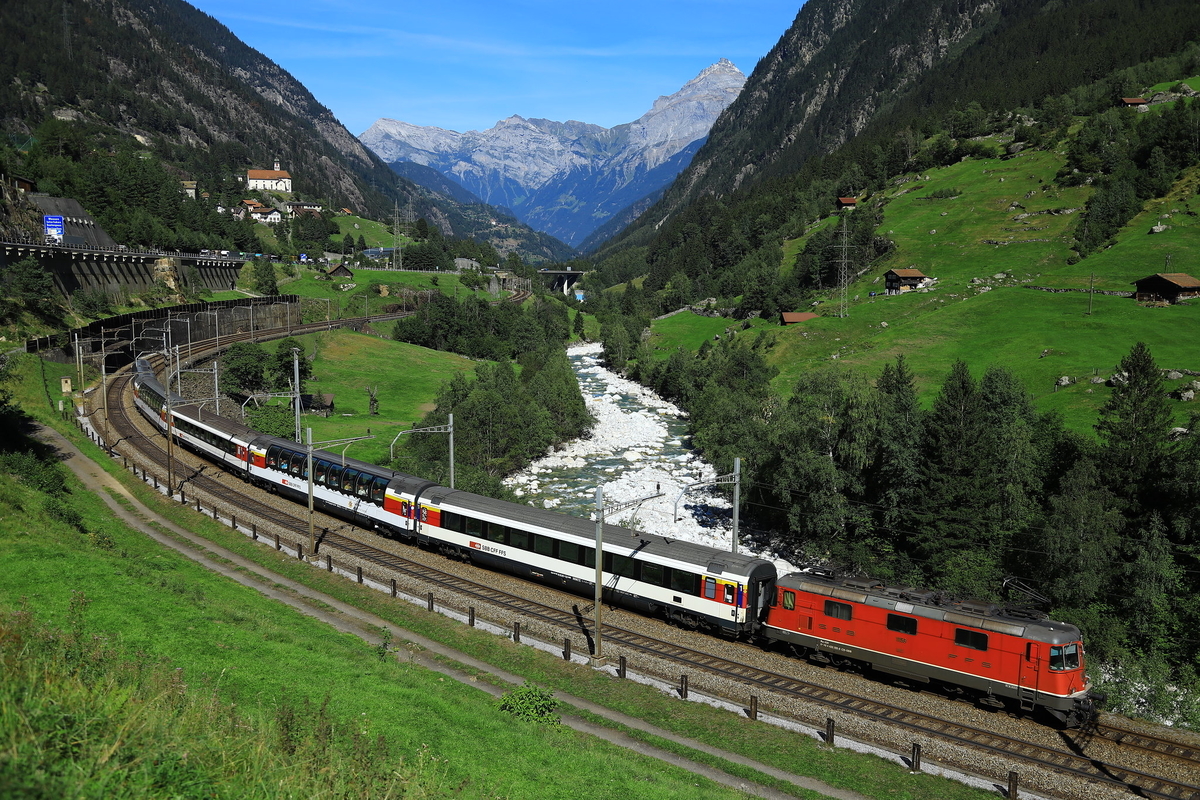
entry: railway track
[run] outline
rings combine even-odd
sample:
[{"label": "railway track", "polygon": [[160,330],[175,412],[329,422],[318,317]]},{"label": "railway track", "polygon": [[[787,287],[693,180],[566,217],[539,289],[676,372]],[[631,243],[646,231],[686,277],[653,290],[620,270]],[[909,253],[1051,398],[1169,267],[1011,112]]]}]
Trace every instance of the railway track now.
[{"label": "railway track", "polygon": [[[1002,735],[857,695],[807,683],[787,674],[774,672],[605,623],[603,634],[610,647],[628,652],[631,661],[668,663],[675,675],[689,675],[697,691],[709,683],[737,683],[750,695],[799,700],[826,713],[840,712],[868,722],[867,729],[886,727],[890,732],[873,742],[894,749],[897,729],[910,741],[933,740],[984,753],[1026,774],[1041,772],[1071,778],[1075,784],[1113,789],[1142,797],[1169,800],[1200,800],[1200,770],[1197,747],[1164,737],[1103,724],[1089,730],[1062,733],[1064,747],[1056,748]],[[587,647],[594,633],[584,615],[551,606],[403,557],[355,536],[375,535],[323,514],[318,516],[319,550],[308,558],[325,557],[331,569],[334,561],[364,565],[373,581],[383,584],[400,576],[433,588],[462,608],[479,606],[502,609],[546,629],[582,636]],[[253,498],[257,492],[207,462],[188,455],[176,470],[176,490],[191,497],[206,497],[227,509],[225,516],[256,520],[256,526],[285,532],[298,555],[309,528],[306,512],[291,513]],[[145,434],[148,428],[127,398],[128,373],[110,383],[108,406],[115,447],[122,455],[150,468],[155,481],[167,471],[164,439],[159,433]],[[1125,752],[1136,752],[1160,765],[1153,772],[1101,761],[1087,754],[1099,738],[1117,745]],[[859,726],[855,738],[874,739]],[[1039,791],[1055,795],[1053,785],[1041,785]],[[1077,789],[1059,796],[1082,797]],[[329,323],[315,323],[312,329],[324,329]],[[296,326],[291,333],[304,332],[304,326]],[[232,337],[222,337],[222,344],[236,340]]]}]

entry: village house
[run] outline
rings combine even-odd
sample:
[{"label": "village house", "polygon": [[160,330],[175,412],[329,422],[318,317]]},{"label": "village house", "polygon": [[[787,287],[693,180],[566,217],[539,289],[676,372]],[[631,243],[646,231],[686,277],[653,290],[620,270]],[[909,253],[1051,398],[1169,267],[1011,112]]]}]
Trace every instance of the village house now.
[{"label": "village house", "polygon": [[273,170],[247,170],[246,177],[247,189],[261,191],[292,192],[292,180],[289,173],[280,169],[280,162],[276,159]]},{"label": "village house", "polygon": [[852,209],[856,207],[857,202],[857,198],[853,197],[839,197],[837,200],[837,209]]},{"label": "village house", "polygon": [[1148,102],[1146,99],[1139,97],[1134,97],[1130,98],[1124,97],[1119,99],[1119,103],[1120,107],[1129,108],[1135,108],[1140,111],[1144,111],[1148,109]]},{"label": "village house", "polygon": [[338,264],[332,268],[326,273],[329,278],[342,278],[353,279],[353,274],[351,270],[342,264]]},{"label": "village house", "polygon": [[1185,299],[1200,297],[1200,281],[1190,275],[1182,273],[1160,273],[1143,278],[1132,283],[1135,287],[1135,299],[1140,302],[1162,302],[1175,303]]},{"label": "village house", "polygon": [[282,220],[282,216],[278,209],[271,207],[260,207],[250,209],[249,213],[252,219],[256,222],[267,224],[277,223]]},{"label": "village house", "polygon": [[932,278],[924,275],[921,271],[914,268],[888,270],[884,275],[886,294],[893,295],[927,287],[933,282]]},{"label": "village house", "polygon": [[294,218],[295,217],[307,214],[314,214],[319,213],[323,210],[323,206],[319,203],[309,202],[293,201],[285,204],[289,215]]}]

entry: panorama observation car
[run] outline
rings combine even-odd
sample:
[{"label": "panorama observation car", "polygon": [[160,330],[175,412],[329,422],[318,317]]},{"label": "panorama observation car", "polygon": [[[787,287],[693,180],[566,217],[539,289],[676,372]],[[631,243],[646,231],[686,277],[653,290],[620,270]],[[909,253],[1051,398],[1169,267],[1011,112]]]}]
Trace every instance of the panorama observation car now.
[{"label": "panorama observation car", "polygon": [[[970,692],[986,705],[1003,708],[1006,700],[1023,710],[1044,708],[1065,725],[1078,725],[1094,716],[1099,697],[1090,692],[1078,628],[1028,612],[1005,611],[987,604],[942,601],[938,594],[914,588],[894,589],[876,581],[842,580],[818,573],[793,573],[779,579],[773,562],[613,525],[604,525],[603,591],[606,602],[665,618],[682,626],[730,637],[753,637],[788,646],[814,662],[839,665],[864,664],[912,683],[941,685],[953,692]],[[313,450],[312,489],[315,507],[353,523],[488,567],[589,596],[595,591],[595,522],[559,513],[484,497],[325,451]],[[146,361],[138,360],[134,380],[135,404],[162,432],[170,428],[175,440],[255,484],[307,504],[309,486],[307,449],[288,439],[265,435],[176,396],[170,397]]]}]

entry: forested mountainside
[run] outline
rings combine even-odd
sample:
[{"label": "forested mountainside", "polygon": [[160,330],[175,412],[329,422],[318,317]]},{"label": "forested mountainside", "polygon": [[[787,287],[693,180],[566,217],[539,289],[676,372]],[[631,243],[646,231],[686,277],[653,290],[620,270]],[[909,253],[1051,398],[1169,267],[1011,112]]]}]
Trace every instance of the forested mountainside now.
[{"label": "forested mountainside", "polygon": [[[0,5],[0,131],[7,135],[5,144],[23,151],[37,146],[36,129],[49,118],[66,122],[76,133],[80,152],[48,154],[77,160],[130,147],[151,154],[179,179],[197,180],[199,190],[216,197],[240,191],[237,178],[248,169],[271,169],[275,160],[292,176],[295,193],[380,219],[389,217],[396,203],[433,222],[447,235],[495,240],[505,253],[514,247],[537,259],[558,259],[571,251],[550,237],[530,231],[510,216],[484,206],[460,204],[431,195],[391,171],[285,70],[245,44],[213,18],[178,0],[67,0],[52,7],[30,0],[11,0]],[[25,170],[54,171],[43,158]]]},{"label": "forested mountainside", "polygon": [[812,199],[812,181],[820,181],[821,201],[828,209],[838,193],[857,194],[881,173],[894,173],[924,137],[944,128],[951,115],[968,124],[950,134],[966,133],[975,102],[982,113],[1040,108],[1048,101],[1085,86],[1093,89],[1069,110],[1089,113],[1134,90],[1136,79],[1119,71],[1181,50],[1200,36],[1200,17],[1191,1],[1171,0],[1150,4],[1121,0],[970,0],[958,4],[935,0],[809,0],[792,26],[750,75],[741,95],[716,122],[704,147],[661,200],[603,250],[602,255],[629,245],[647,245],[665,221],[705,195],[714,196],[741,207],[735,229],[778,227],[803,204],[780,207],[775,198]]}]

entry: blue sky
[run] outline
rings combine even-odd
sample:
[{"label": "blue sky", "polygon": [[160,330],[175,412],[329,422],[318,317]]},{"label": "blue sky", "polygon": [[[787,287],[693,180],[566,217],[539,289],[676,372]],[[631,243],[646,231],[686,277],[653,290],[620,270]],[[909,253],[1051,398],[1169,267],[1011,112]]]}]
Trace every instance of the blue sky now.
[{"label": "blue sky", "polygon": [[670,94],[722,56],[731,60],[747,75],[790,26],[803,0],[601,0],[597,2],[526,0],[392,0],[287,0],[275,3],[255,3],[244,0],[188,0],[232,30],[235,35],[292,73],[357,136],[381,116],[460,131],[482,130],[513,114],[563,121],[573,119],[610,127],[639,118],[659,95]]}]

